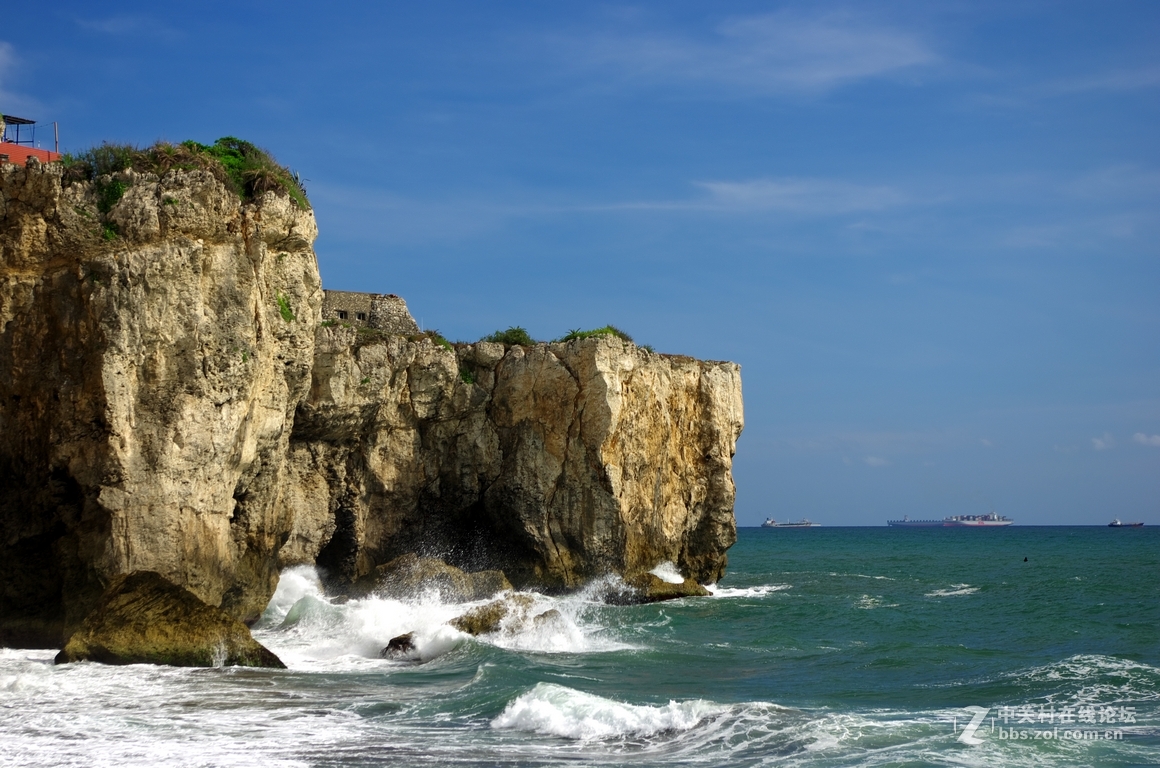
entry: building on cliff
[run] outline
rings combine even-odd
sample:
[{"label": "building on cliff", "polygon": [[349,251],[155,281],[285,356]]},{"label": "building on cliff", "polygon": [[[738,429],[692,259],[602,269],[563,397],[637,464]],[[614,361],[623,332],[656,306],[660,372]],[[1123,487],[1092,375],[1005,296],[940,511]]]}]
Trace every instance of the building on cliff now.
[{"label": "building on cliff", "polygon": [[407,334],[417,334],[420,330],[409,312],[405,300],[394,294],[384,294],[331,290],[324,290],[322,310],[323,321],[335,321],[359,327],[369,327],[390,333]]},{"label": "building on cliff", "polygon": [[[35,121],[10,115],[0,115],[0,163],[8,163],[27,164],[28,158],[33,157],[43,163],[58,161],[62,157],[60,153],[35,147]],[[21,126],[26,127],[23,139],[21,135]],[[12,133],[8,129],[9,125],[13,127]]]}]

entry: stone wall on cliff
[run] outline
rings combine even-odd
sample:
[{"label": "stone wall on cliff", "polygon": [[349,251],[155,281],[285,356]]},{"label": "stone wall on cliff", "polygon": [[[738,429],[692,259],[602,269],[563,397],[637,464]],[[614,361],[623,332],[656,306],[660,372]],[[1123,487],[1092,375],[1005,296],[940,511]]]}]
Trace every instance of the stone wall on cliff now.
[{"label": "stone wall on cliff", "polygon": [[339,581],[351,581],[399,554],[418,550],[470,569],[501,568],[518,585],[568,589],[605,573],[639,574],[667,560],[701,583],[715,582],[724,572],[726,550],[734,541],[732,458],[743,421],[739,366],[656,354],[612,336],[524,347],[482,342],[449,350],[430,340],[387,336],[367,341],[365,333],[336,326],[319,330],[310,395],[299,408],[291,441],[286,505],[296,523],[281,556],[284,564],[319,561]]},{"label": "stone wall on cliff", "polygon": [[110,578],[136,570],[156,571],[210,603],[245,619],[261,612],[277,579],[276,552],[288,523],[276,501],[295,410],[308,390],[322,289],[312,245],[317,231],[312,213],[273,193],[247,206],[206,171],[172,171],[160,177],[126,171],[116,179],[128,188],[112,209],[102,213],[93,181],[62,185],[60,164],[0,167],[0,489],[0,642],[49,644],[82,619]]}]

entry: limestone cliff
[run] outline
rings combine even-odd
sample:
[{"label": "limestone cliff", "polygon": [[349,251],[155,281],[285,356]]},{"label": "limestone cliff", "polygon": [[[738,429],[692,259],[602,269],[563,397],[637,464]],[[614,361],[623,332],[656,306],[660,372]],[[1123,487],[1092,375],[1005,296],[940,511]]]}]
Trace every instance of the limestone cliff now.
[{"label": "limestone cliff", "polygon": [[289,482],[284,500],[296,527],[281,554],[284,564],[319,561],[341,580],[352,580],[404,551],[425,551],[467,568],[501,568],[518,585],[569,588],[608,572],[635,575],[670,560],[687,576],[707,584],[723,574],[726,550],[735,540],[731,459],[743,423],[738,365],[654,354],[610,336],[523,348],[483,342],[448,350],[427,339],[417,342],[386,335],[368,344],[354,328],[320,328],[310,395],[298,410],[290,447]]},{"label": "limestone cliff", "polygon": [[277,581],[275,555],[290,521],[276,503],[295,409],[308,390],[321,287],[312,245],[317,232],[312,213],[273,193],[247,206],[206,171],[173,171],[160,178],[126,171],[118,181],[127,188],[121,200],[103,215],[93,182],[62,185],[60,165],[0,166],[0,498],[0,642],[54,644],[66,626],[77,626],[112,577],[137,570],[153,570],[239,618],[258,615]]},{"label": "limestone cliff", "polygon": [[80,623],[112,579],[135,570],[152,570],[239,619],[254,619],[271,595],[279,568],[317,561],[341,587],[408,551],[437,556],[472,570],[501,567],[516,584],[567,589],[606,572],[636,575],[666,560],[703,584],[720,578],[734,534],[731,458],[743,423],[738,366],[655,354],[612,337],[524,347],[484,343],[448,348],[428,339],[322,322],[313,215],[272,192],[247,205],[205,170],[123,175],[124,196],[110,209],[92,181],[62,184],[60,166],[0,166],[0,644],[54,644]]}]

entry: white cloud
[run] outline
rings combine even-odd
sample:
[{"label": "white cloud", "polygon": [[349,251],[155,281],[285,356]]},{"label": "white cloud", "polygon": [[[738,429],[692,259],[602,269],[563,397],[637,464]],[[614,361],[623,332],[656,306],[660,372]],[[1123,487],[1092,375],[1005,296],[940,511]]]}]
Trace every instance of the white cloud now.
[{"label": "white cloud", "polygon": [[1134,441],[1143,445],[1155,447],[1160,447],[1160,435],[1153,435],[1149,436],[1143,433],[1137,433],[1132,436]]},{"label": "white cloud", "polygon": [[131,15],[118,15],[100,19],[74,19],[76,24],[85,29],[103,34],[117,36],[150,36],[171,39],[180,36],[177,30],[147,16]]},{"label": "white cloud", "polygon": [[9,90],[8,86],[14,79],[14,73],[19,63],[15,48],[8,42],[0,41],[0,109],[7,114],[14,114],[26,117],[38,113],[40,105],[34,100],[14,91]]},{"label": "white cloud", "polygon": [[771,210],[810,214],[835,214],[880,210],[905,203],[907,197],[897,190],[886,186],[872,186],[818,178],[781,178],[744,181],[718,181],[697,183],[710,194],[709,207],[738,210]]},{"label": "white cloud", "polygon": [[1068,93],[1098,91],[1117,92],[1136,90],[1160,86],[1160,66],[1151,66],[1129,70],[1121,70],[1055,82],[1049,86],[1048,90],[1057,93]]},{"label": "white cloud", "polygon": [[1078,177],[1064,185],[1062,189],[1071,196],[1085,200],[1123,199],[1153,202],[1160,196],[1160,171],[1129,164],[1122,164],[1101,168]]},{"label": "white cloud", "polygon": [[980,438],[979,443],[988,449],[994,446],[991,440],[984,438]]},{"label": "white cloud", "polygon": [[863,460],[866,465],[872,467],[882,467],[887,466],[891,463],[886,459],[881,457],[871,456],[866,456]]},{"label": "white cloud", "polygon": [[883,76],[935,62],[937,58],[925,41],[915,33],[875,22],[849,12],[814,14],[785,11],[767,15],[732,18],[720,24],[709,37],[645,34],[606,35],[569,46],[571,55],[590,65],[615,67],[633,80],[694,82],[758,92],[821,91],[854,81]]},{"label": "white cloud", "polygon": [[1113,437],[1110,433],[1105,432],[1103,436],[1098,438],[1092,438],[1092,444],[1094,449],[1098,451],[1109,450],[1115,446],[1115,441]]}]

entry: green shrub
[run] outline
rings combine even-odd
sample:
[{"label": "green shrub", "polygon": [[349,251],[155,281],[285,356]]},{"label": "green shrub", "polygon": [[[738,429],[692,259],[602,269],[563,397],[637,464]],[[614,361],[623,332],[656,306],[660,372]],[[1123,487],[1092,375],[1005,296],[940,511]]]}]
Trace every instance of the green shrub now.
[{"label": "green shrub", "polygon": [[502,332],[498,330],[480,340],[483,341],[497,343],[501,343],[508,347],[516,345],[523,346],[532,346],[536,343],[524,328],[519,326],[512,326]]},{"label": "green shrub", "polygon": [[108,214],[115,205],[123,196],[129,185],[123,181],[119,180],[103,177],[97,183],[96,189],[98,200],[98,210],[103,214]]},{"label": "green shrub", "polygon": [[231,137],[219,138],[213,145],[204,145],[191,141],[183,142],[182,147],[207,155],[218,161],[224,169],[233,188],[245,200],[256,199],[268,191],[289,195],[303,211],[310,208],[302,181],[298,174],[276,163],[270,154],[250,142]]},{"label": "green shrub", "polygon": [[60,159],[65,169],[64,177],[65,181],[89,180],[126,170],[134,166],[134,159],[139,150],[130,145],[115,144],[107,143],[91,148],[76,155],[66,154]]},{"label": "green shrub", "polygon": [[566,335],[556,340],[563,342],[600,336],[609,335],[615,336],[627,342],[633,343],[632,337],[627,333],[612,325],[607,325],[600,328],[589,330],[572,329]]},{"label": "green shrub", "polygon": [[460,377],[462,381],[468,384],[474,384],[476,380],[475,374],[469,369],[464,367],[460,369]]},{"label": "green shrub", "polygon": [[414,342],[421,341],[425,339],[429,339],[438,345],[450,351],[454,351],[454,347],[452,343],[444,337],[436,330],[431,330],[423,331],[418,334],[410,335],[406,337],[408,341]]},{"label": "green shrub", "polygon": [[102,225],[102,238],[108,241],[116,239],[119,233],[115,224],[111,223],[106,223]]},{"label": "green shrub", "polygon": [[77,154],[65,154],[61,160],[65,170],[63,177],[64,182],[94,180],[129,169],[160,176],[172,170],[207,170],[245,201],[253,201],[269,191],[292,198],[303,211],[310,208],[302,179],[298,174],[277,163],[269,153],[249,142],[232,137],[222,137],[209,146],[191,140],[175,145],[163,141],[142,150],[133,146],[106,143]]},{"label": "green shrub", "polygon": [[295,316],[293,312],[288,299],[283,293],[279,292],[276,299],[280,314],[284,321],[289,323],[295,320]]}]

